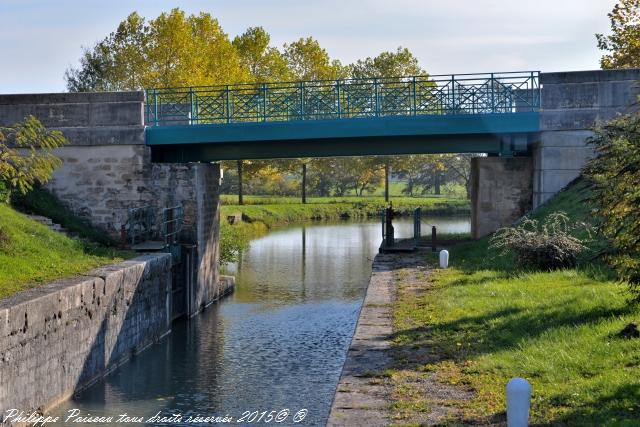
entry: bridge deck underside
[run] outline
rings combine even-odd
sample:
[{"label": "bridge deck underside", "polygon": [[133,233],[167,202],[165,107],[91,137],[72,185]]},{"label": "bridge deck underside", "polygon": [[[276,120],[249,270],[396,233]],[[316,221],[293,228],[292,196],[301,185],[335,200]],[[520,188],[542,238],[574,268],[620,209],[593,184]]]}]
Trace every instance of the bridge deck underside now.
[{"label": "bridge deck underside", "polygon": [[333,120],[315,120],[292,122],[235,123],[229,124],[154,126],[146,128],[146,144],[151,147],[153,162],[204,162],[224,160],[374,155],[482,152],[482,153],[509,154],[526,151],[526,143],[539,129],[538,112],[525,113],[398,117],[384,117],[365,119]]}]

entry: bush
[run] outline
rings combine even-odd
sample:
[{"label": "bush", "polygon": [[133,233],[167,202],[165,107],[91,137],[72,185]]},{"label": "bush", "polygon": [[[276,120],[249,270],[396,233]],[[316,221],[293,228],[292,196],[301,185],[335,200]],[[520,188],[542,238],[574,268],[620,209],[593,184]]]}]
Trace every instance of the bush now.
[{"label": "bush", "polygon": [[640,112],[617,118],[597,128],[590,142],[595,150],[595,155],[587,165],[584,172],[592,180],[593,190],[591,203],[594,207],[593,213],[603,234],[608,238],[615,252],[606,259],[616,270],[620,278],[629,282],[635,301],[640,303],[640,192],[638,184],[640,180]]},{"label": "bush", "polygon": [[582,239],[573,234],[584,229],[590,237],[590,226],[581,222],[570,224],[569,217],[563,212],[559,211],[549,214],[542,222],[526,217],[516,226],[503,228],[497,231],[490,241],[490,247],[499,250],[501,255],[515,254],[519,267],[530,268],[549,270],[572,267],[576,265],[579,254],[587,248]]},{"label": "bush", "polygon": [[219,264],[223,265],[227,263],[238,261],[239,254],[248,248],[251,239],[262,235],[267,232],[267,228],[265,224],[261,222],[247,223],[244,220],[231,226],[223,217],[220,224],[220,235],[219,252],[220,250]]},{"label": "bush", "polygon": [[10,188],[9,188],[8,184],[1,180],[0,181],[0,203],[9,203],[11,194]]},{"label": "bush", "polygon": [[54,169],[63,162],[53,154],[55,149],[69,143],[60,131],[47,130],[36,117],[29,116],[24,121],[8,127],[0,126],[0,199],[8,199],[14,188],[23,194],[32,189],[36,183],[45,183],[49,180]]}]

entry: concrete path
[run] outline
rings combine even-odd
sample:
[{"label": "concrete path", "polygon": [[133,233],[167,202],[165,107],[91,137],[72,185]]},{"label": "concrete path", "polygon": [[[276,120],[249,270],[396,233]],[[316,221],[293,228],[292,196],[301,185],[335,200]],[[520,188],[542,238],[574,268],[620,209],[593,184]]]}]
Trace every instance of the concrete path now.
[{"label": "concrete path", "polygon": [[392,365],[392,358],[389,352],[391,345],[390,341],[393,329],[392,303],[395,299],[394,268],[394,255],[381,254],[376,256],[373,266],[373,271],[355,332],[347,356],[332,406],[327,426],[383,426],[390,423],[388,407],[390,402],[390,388],[384,379],[372,375]]}]

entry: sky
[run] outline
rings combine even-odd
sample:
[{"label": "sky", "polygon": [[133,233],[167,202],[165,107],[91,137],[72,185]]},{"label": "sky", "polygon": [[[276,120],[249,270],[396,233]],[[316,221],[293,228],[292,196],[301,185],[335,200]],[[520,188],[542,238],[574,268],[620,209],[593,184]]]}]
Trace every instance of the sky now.
[{"label": "sky", "polygon": [[594,34],[609,32],[608,14],[617,0],[299,0],[198,0],[186,1],[144,0],[140,1],[106,0],[0,0],[0,93],[25,93],[60,92],[65,90],[64,71],[77,63],[84,46],[91,46],[109,34],[133,10],[147,18],[155,18],[159,13],[178,7],[189,13],[208,12],[217,18],[231,39],[251,26],[263,26],[271,35],[273,45],[278,47],[302,37],[313,36],[334,57],[345,64],[401,46],[409,48],[419,60],[421,67],[432,74],[471,73],[513,71],[563,71],[597,69],[602,52],[598,51]]}]

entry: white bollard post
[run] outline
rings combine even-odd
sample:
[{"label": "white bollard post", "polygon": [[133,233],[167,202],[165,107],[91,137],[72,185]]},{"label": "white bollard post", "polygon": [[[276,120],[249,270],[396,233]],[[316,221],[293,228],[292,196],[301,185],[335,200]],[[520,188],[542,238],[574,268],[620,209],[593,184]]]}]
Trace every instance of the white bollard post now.
[{"label": "white bollard post", "polygon": [[446,269],[448,266],[449,258],[449,254],[447,250],[441,250],[439,254],[439,258],[440,268]]},{"label": "white bollard post", "polygon": [[507,427],[528,427],[528,421],[532,388],[529,382],[523,378],[516,377],[510,380],[506,386],[507,410]]}]

